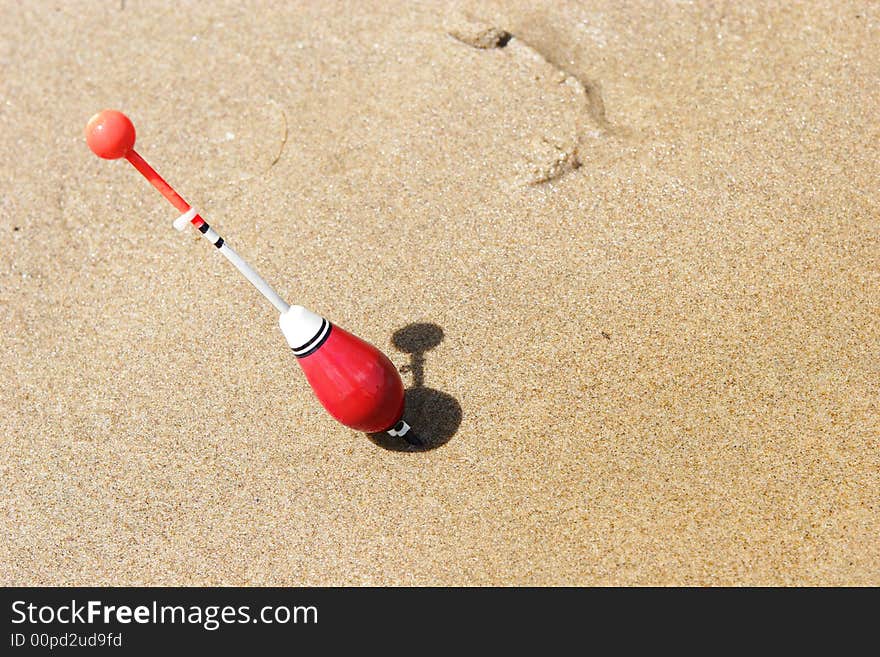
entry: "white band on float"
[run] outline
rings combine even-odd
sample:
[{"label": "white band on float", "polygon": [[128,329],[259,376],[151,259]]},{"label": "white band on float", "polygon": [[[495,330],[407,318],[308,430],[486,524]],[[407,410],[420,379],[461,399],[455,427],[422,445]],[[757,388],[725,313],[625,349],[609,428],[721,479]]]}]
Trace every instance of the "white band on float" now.
[{"label": "white band on float", "polygon": [[280,327],[296,357],[302,357],[309,354],[322,344],[332,330],[332,325],[324,318],[312,312],[301,306],[291,306],[288,311],[281,314],[280,321]]},{"label": "white band on float", "polygon": [[207,225],[207,230],[203,231],[203,236],[212,244],[217,245],[217,242],[220,241],[221,237],[214,229]]},{"label": "white band on float", "polygon": [[173,227],[179,232],[183,231],[188,223],[190,223],[195,216],[198,215],[198,211],[195,207],[191,207],[188,211],[179,216],[173,223]]},{"label": "white band on float", "polygon": [[393,437],[403,437],[410,431],[411,427],[408,423],[401,419],[395,426],[387,430],[387,433]]}]

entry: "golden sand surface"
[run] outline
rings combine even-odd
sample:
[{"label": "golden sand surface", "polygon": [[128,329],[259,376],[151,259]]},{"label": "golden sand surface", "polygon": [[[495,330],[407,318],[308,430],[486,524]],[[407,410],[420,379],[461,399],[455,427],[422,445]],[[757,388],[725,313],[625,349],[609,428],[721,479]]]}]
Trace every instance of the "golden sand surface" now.
[{"label": "golden sand surface", "polygon": [[[855,2],[397,2],[2,2],[0,6],[0,490],[0,584],[309,584],[880,584],[880,220],[880,4]],[[408,416],[434,449],[414,453],[338,425],[318,405],[277,327],[277,315],[204,239],[170,229],[176,213],[127,163],[98,160],[83,143],[84,122],[104,106],[127,111],[138,127],[138,149],[290,302],[303,304],[382,348],[414,384]]]}]

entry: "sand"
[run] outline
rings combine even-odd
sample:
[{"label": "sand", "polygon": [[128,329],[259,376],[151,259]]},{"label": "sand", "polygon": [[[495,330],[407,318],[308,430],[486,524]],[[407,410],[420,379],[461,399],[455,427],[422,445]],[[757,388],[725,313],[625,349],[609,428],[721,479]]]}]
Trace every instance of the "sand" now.
[{"label": "sand", "polygon": [[[0,321],[0,583],[105,585],[534,584],[880,584],[880,227],[877,192],[880,181],[880,5],[859,3],[646,3],[592,2],[333,3],[3,2],[0,6]],[[169,226],[177,214],[126,163],[100,161],[86,149],[81,130],[91,114],[105,106],[126,110],[138,126],[138,148],[288,300],[308,306],[387,351],[411,387],[409,416],[434,449],[414,453],[339,426],[319,407],[277,328],[277,315],[208,243]]]}]

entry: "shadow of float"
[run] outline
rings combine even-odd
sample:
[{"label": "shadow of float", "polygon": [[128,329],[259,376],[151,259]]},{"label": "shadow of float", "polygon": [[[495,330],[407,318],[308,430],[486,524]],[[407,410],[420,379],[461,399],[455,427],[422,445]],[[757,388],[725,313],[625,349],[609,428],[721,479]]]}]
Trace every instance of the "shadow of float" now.
[{"label": "shadow of float", "polygon": [[398,330],[391,338],[396,349],[411,355],[409,364],[401,368],[402,373],[411,372],[413,385],[405,391],[405,407],[404,418],[421,441],[421,445],[413,445],[403,437],[393,437],[386,433],[369,434],[370,439],[380,447],[393,451],[416,452],[428,451],[446,444],[458,430],[462,419],[462,410],[458,401],[451,395],[424,385],[425,373],[425,352],[437,346],[444,337],[443,330],[438,325],[427,323],[415,323]]}]

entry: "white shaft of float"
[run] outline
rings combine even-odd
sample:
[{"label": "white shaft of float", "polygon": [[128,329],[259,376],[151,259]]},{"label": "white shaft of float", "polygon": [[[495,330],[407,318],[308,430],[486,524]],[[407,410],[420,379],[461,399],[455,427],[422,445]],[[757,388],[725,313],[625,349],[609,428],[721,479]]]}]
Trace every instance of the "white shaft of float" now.
[{"label": "white shaft of float", "polygon": [[[198,229],[206,239],[212,243],[236,268],[282,315],[286,313],[290,307],[266,281],[240,256],[233,250],[217,232],[205,222],[202,228]],[[173,224],[178,231],[183,231],[188,223],[199,214],[195,208],[191,208],[186,212],[176,219]]]},{"label": "white shaft of float", "polygon": [[230,247],[224,243],[220,251],[248,280],[265,298],[273,304],[278,311],[282,314],[286,313],[290,307],[264,279],[245,261]]}]

